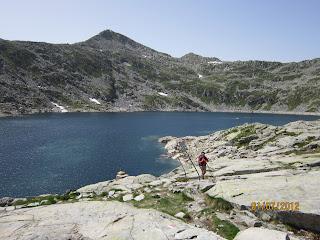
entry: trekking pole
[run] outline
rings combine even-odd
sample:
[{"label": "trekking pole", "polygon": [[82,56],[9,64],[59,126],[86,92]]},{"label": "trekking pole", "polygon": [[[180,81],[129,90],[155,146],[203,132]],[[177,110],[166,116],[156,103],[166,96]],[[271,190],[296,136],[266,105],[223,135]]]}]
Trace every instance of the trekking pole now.
[{"label": "trekking pole", "polygon": [[187,147],[188,148],[186,144],[184,143],[186,142],[181,142],[179,145],[180,149],[187,155],[189,160],[192,164],[192,165],[196,171],[199,179],[199,182],[201,178],[199,173],[196,167],[187,151]]},{"label": "trekking pole", "polygon": [[207,165],[210,171],[211,170],[213,173],[213,167],[212,169],[208,163],[207,164]]},{"label": "trekking pole", "polygon": [[213,171],[214,173],[213,167],[212,169],[208,163],[207,164],[208,168],[212,173],[211,172],[212,182],[215,182],[215,177],[213,175]]},{"label": "trekking pole", "polygon": [[177,158],[179,161],[184,171],[185,177],[187,178],[186,170],[185,169],[180,159],[178,158]]},{"label": "trekking pole", "polygon": [[[187,178],[186,170],[185,169],[182,162],[179,158],[180,157],[177,158],[181,165],[184,171],[185,177]],[[177,149],[181,151],[183,150],[181,148],[179,144]]]}]

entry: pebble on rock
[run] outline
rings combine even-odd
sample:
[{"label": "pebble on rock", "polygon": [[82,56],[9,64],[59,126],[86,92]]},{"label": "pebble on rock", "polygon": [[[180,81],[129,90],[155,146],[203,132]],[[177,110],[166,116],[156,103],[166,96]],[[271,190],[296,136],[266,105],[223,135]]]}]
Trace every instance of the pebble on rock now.
[{"label": "pebble on rock", "polygon": [[131,201],[133,198],[133,194],[128,194],[123,196],[123,200],[124,202]]},{"label": "pebble on rock", "polygon": [[178,212],[180,213],[175,214],[175,217],[183,219],[181,218],[183,218],[187,215],[186,214],[182,212]]},{"label": "pebble on rock", "polygon": [[141,201],[146,197],[142,194],[139,195],[135,197],[134,198],[135,201]]}]

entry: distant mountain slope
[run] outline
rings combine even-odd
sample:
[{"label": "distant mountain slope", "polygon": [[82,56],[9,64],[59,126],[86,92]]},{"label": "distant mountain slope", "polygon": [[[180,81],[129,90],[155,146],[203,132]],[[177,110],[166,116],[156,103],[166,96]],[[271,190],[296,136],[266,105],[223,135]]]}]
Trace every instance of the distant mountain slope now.
[{"label": "distant mountain slope", "polygon": [[127,37],[109,30],[106,30],[86,41],[74,44],[53,44],[37,42],[8,41],[0,39],[0,114],[22,114],[27,113],[61,111],[65,109],[69,111],[94,111],[181,110],[190,111],[241,110],[249,111],[253,110],[276,111],[320,112],[320,59],[309,60],[296,63],[288,63],[257,61],[245,61],[225,62],[213,57],[209,58],[190,53],[180,58],[175,58],[142,45]]}]

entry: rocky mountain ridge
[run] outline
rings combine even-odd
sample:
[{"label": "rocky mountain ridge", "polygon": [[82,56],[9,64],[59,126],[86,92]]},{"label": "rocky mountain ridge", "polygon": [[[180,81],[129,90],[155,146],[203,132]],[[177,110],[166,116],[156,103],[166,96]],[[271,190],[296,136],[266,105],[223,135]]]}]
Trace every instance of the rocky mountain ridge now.
[{"label": "rocky mountain ridge", "polygon": [[[12,199],[8,198],[0,200],[0,238],[9,239],[33,239],[37,238],[62,239],[182,239],[220,240],[224,239],[247,240],[257,239],[262,240],[319,240],[320,212],[319,186],[320,174],[320,121],[307,122],[299,121],[282,126],[274,126],[263,124],[247,124],[200,137],[191,136],[179,138],[175,137],[164,137],[160,139],[171,157],[180,161],[182,165],[171,172],[158,177],[147,174],[129,176],[124,172],[119,172],[115,179],[89,185],[62,195],[45,195],[24,199]],[[280,201],[300,202],[299,210],[280,210],[252,209],[252,201]],[[210,158],[206,180],[198,180],[198,172],[191,163],[202,150]]]},{"label": "rocky mountain ridge", "polygon": [[126,36],[107,30],[83,42],[72,44],[52,44],[40,42],[29,42],[0,40],[0,115],[9,115],[48,112],[75,111],[216,111],[281,111],[319,113],[320,109],[320,59],[316,59],[299,62],[285,63],[261,61],[222,61],[217,58],[204,57],[191,53],[180,58],[176,58],[164,53],[159,52],[136,42]]}]

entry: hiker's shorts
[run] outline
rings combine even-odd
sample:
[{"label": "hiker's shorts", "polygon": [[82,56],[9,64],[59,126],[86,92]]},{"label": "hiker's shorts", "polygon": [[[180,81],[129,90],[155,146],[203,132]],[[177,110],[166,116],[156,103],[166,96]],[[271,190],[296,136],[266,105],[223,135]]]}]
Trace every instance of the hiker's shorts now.
[{"label": "hiker's shorts", "polygon": [[206,164],[199,164],[200,169],[206,170]]}]

